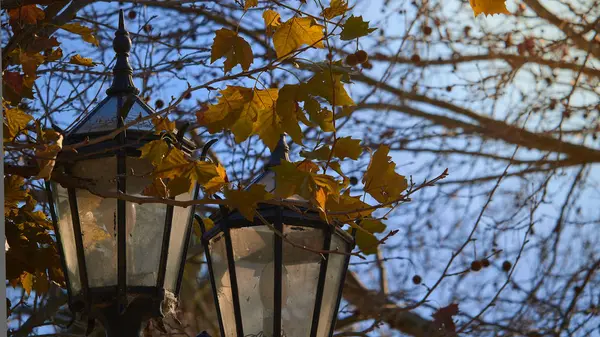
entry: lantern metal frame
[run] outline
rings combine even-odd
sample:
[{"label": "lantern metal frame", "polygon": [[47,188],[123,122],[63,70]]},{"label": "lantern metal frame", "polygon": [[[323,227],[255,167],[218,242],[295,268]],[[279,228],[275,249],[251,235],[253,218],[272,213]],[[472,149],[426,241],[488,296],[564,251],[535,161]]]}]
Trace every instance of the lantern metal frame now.
[{"label": "lantern metal frame", "polygon": [[[333,235],[337,235],[347,244],[348,253],[344,258],[342,273],[333,310],[334,314],[327,336],[332,336],[334,331],[341,298],[350,258],[350,253],[355,246],[355,229],[351,229],[351,234],[343,230],[335,224],[329,224],[322,220],[319,213],[306,207],[299,203],[293,208],[268,204],[258,204],[256,211],[260,216],[255,217],[253,221],[248,221],[238,210],[231,210],[221,206],[219,211],[210,216],[215,226],[207,230],[200,216],[196,216],[202,230],[202,244],[204,248],[219,324],[221,336],[226,337],[220,305],[209,245],[211,239],[223,233],[225,241],[225,247],[233,301],[234,314],[236,329],[236,337],[244,337],[242,318],[236,273],[234,254],[234,249],[229,229],[264,226],[266,220],[279,233],[274,235],[273,255],[274,259],[274,319],[273,336],[282,336],[282,293],[283,245],[284,241],[281,235],[284,225],[308,227],[322,230],[324,235],[322,249],[325,253],[321,254],[323,258],[320,264],[310,333],[310,337],[316,337],[320,320],[321,308],[328,268],[329,256],[337,253],[327,253],[330,249]],[[277,165],[283,160],[289,160],[288,155],[289,149],[283,135],[263,173],[254,180],[253,185],[269,173],[269,168]]]},{"label": "lantern metal frame", "polygon": [[[103,324],[109,336],[131,336],[139,333],[143,320],[163,316],[162,303],[165,298],[165,283],[174,211],[174,205],[166,205],[166,213],[163,225],[161,247],[155,286],[127,286],[127,269],[126,200],[116,198],[116,250],[117,286],[90,287],[79,212],[78,208],[77,187],[66,186],[73,229],[75,248],[81,288],[75,295],[72,290],[72,281],[69,275],[59,224],[59,216],[55,198],[57,191],[56,182],[46,182],[45,186],[55,235],[66,282],[69,308],[73,312],[83,312],[92,317],[88,331],[93,327],[93,318],[98,318]],[[192,157],[196,148],[193,143],[183,137],[184,130],[178,131],[176,140],[166,134],[156,135],[153,131],[129,130],[120,132],[116,137],[80,147],[76,152],[60,152],[55,170],[63,170],[66,175],[70,174],[72,165],[77,162],[100,158],[116,157],[116,190],[121,193],[126,193],[127,158],[135,158],[141,155],[140,147],[151,141],[162,139],[179,147],[186,156]],[[113,44],[116,54],[113,83],[107,91],[107,97],[72,129],[68,133],[64,141],[65,145],[82,143],[91,138],[106,136],[115,130],[79,134],[75,133],[76,129],[88,122],[90,118],[110,100],[116,98],[117,102],[116,123],[117,130],[125,126],[122,111],[126,111],[136,103],[149,115],[156,113],[138,96],[139,90],[134,86],[132,77],[133,71],[128,60],[131,41],[124,25],[124,14],[120,9],[119,24]],[[191,205],[185,225],[183,243],[173,294],[178,297],[180,291],[195,211],[195,205]],[[194,199],[198,198],[200,186],[195,182],[192,194]],[[127,299],[133,295],[133,300]]]}]

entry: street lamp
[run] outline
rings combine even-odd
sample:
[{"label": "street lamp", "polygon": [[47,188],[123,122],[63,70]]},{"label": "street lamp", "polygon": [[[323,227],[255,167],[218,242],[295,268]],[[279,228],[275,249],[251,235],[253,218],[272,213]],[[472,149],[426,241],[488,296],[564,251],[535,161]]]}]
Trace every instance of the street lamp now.
[{"label": "street lamp", "polygon": [[[317,212],[310,210],[307,202],[298,196],[292,196],[290,201],[295,204],[293,208],[263,204],[258,206],[255,221],[249,221],[236,210],[229,211],[223,208],[219,213],[212,216],[215,226],[207,230],[202,226],[204,246],[222,337],[244,337],[248,336],[327,337],[333,334],[344,281],[351,251],[354,245],[354,238],[334,224],[329,224],[322,220]],[[283,136],[272,155],[266,169],[252,184],[262,184],[269,193],[276,189],[275,172],[268,168],[278,165],[284,160],[289,161],[287,145]]]},{"label": "street lamp", "polygon": [[[132,43],[124,26],[124,16],[121,10],[113,44],[116,55],[113,81],[105,99],[67,131],[64,144],[75,144],[90,141],[74,153],[61,153],[59,169],[72,178],[93,184],[96,195],[85,189],[66,187],[51,181],[46,184],[51,213],[65,274],[71,311],[84,311],[93,318],[97,318],[103,323],[108,336],[138,336],[144,320],[162,315],[161,306],[165,299],[175,299],[179,292],[194,211],[194,207],[184,208],[155,203],[137,204],[123,200],[97,196],[121,193],[141,195],[145,187],[152,183],[147,174],[152,172],[152,163],[140,157],[140,147],[153,140],[174,141],[165,135],[154,135],[154,125],[146,119],[128,128],[114,137],[108,135],[130,123],[156,113],[137,95],[139,91],[133,84],[131,67],[128,58]],[[178,145],[187,156],[192,156],[194,145],[182,137],[184,132],[178,132]],[[193,183],[193,193],[177,195],[176,200],[189,200],[198,196],[198,185]]]}]

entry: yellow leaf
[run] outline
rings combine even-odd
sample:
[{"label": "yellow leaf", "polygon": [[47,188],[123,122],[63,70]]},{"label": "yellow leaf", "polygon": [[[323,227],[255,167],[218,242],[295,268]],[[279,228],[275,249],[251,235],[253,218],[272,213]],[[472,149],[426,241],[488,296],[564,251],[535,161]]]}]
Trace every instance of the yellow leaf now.
[{"label": "yellow leaf", "polygon": [[45,18],[45,14],[43,10],[39,8],[35,5],[25,5],[18,8],[9,10],[8,13],[11,21],[20,22],[27,24],[35,25],[39,21],[43,20]]},{"label": "yellow leaf", "polygon": [[243,108],[252,101],[253,93],[252,89],[236,86],[229,86],[225,89],[220,91],[220,97],[216,105],[210,105],[206,111],[197,112],[197,119],[199,124],[206,127],[210,133],[215,133],[230,127],[239,117]]},{"label": "yellow leaf", "polygon": [[194,167],[194,175],[199,184],[203,186],[208,194],[214,194],[224,186],[228,181],[225,169],[223,166],[201,161],[196,161]]},{"label": "yellow leaf", "polygon": [[267,33],[270,35],[282,24],[280,14],[275,11],[271,10],[266,10],[263,14],[263,18],[265,22]]},{"label": "yellow leaf", "polygon": [[313,151],[301,151],[300,155],[304,157],[305,158],[315,160],[319,160],[323,161],[328,160],[331,153],[331,149],[328,145],[324,145]]},{"label": "yellow leaf", "polygon": [[[265,121],[262,115],[266,115],[266,117],[273,116],[275,105],[278,95],[278,89],[268,89],[264,90],[254,90],[251,101],[244,105],[237,121],[230,127],[235,137],[236,142],[239,143],[247,139],[250,135],[259,131],[262,133],[261,139],[265,140],[264,132],[268,132],[267,130],[263,131],[257,129],[261,124],[266,127],[272,127],[278,122],[273,118]],[[273,149],[274,147],[273,142],[269,143],[265,143]],[[279,133],[276,138],[279,139]],[[265,122],[270,124],[264,125]]]},{"label": "yellow leaf", "polygon": [[171,148],[164,157],[160,164],[156,168],[155,175],[160,178],[175,178],[179,176],[189,176],[191,168],[193,164],[185,158],[185,154],[180,150],[176,148]]},{"label": "yellow leaf", "polygon": [[169,197],[174,197],[181,194],[190,192],[192,186],[192,182],[189,178],[185,177],[177,177],[169,180],[167,184],[168,194]]},{"label": "yellow leaf", "polygon": [[27,272],[23,272],[20,277],[20,281],[23,288],[26,292],[29,296],[33,288],[33,275]]},{"label": "yellow leaf", "polygon": [[335,131],[333,120],[333,111],[323,108],[318,109],[310,109],[308,110],[311,121],[315,123],[325,132],[331,132]]},{"label": "yellow leaf", "polygon": [[53,50],[50,53],[45,55],[46,61],[47,62],[52,62],[60,60],[63,56],[63,53],[61,48],[57,48]]},{"label": "yellow leaf", "polygon": [[154,178],[151,184],[145,187],[143,191],[142,190],[142,195],[156,197],[165,198],[169,197],[169,192],[165,183],[162,178]]},{"label": "yellow leaf", "polygon": [[358,225],[355,223],[351,223],[352,227],[357,229],[355,239],[357,245],[362,252],[367,255],[376,253],[379,244],[379,240],[375,237],[374,233],[379,233],[384,231],[387,227],[380,220],[370,219],[365,219],[360,221]]},{"label": "yellow leaf", "polygon": [[224,64],[224,71],[227,73],[238,64],[240,64],[243,70],[247,71],[253,62],[253,53],[250,44],[241,37],[236,32],[223,28],[218,30],[214,39],[211,52],[211,64],[222,57],[226,57]]},{"label": "yellow leaf", "polygon": [[482,13],[486,15],[501,14],[509,14],[511,13],[507,10],[505,0],[469,0],[469,1],[474,13],[474,16],[477,16]]},{"label": "yellow leaf", "polygon": [[30,82],[35,80],[37,68],[45,61],[44,56],[39,53],[30,53],[25,51],[21,49],[15,49],[9,54],[12,59],[15,63],[21,64],[23,71],[28,78]]},{"label": "yellow leaf", "polygon": [[355,39],[360,37],[365,36],[376,30],[376,28],[369,28],[369,22],[363,20],[362,16],[354,17],[356,16],[351,16],[344,24],[341,31],[340,35],[340,39],[346,41]]},{"label": "yellow leaf", "polygon": [[[214,223],[212,219],[208,218],[201,218],[202,224],[204,227],[204,231],[206,232],[213,228],[214,227]],[[200,238],[202,237],[202,230],[200,224],[196,218],[194,218],[194,232],[197,237]]]},{"label": "yellow leaf", "polygon": [[[363,210],[370,208],[370,205],[361,201],[358,196],[350,196],[348,189],[344,194],[340,195],[337,200],[332,198],[328,199],[326,206],[329,216],[330,221],[334,220],[343,223],[350,223],[354,221],[371,215],[374,211],[373,209]],[[339,214],[331,215],[331,212],[340,213],[344,214]]]},{"label": "yellow leaf", "polygon": [[176,126],[175,122],[171,122],[168,118],[168,117],[155,116],[152,118],[152,122],[155,127],[155,133],[159,134],[163,131],[172,132],[174,131]]},{"label": "yellow leaf", "polygon": [[325,69],[321,72],[317,73],[308,81],[306,90],[310,92],[310,94],[325,98],[330,104],[338,106],[354,106],[355,103],[346,91],[342,82],[341,83],[342,75],[334,72],[333,75],[329,69]]},{"label": "yellow leaf", "polygon": [[72,64],[85,66],[90,67],[92,67],[96,65],[96,63],[90,58],[85,58],[78,54],[72,56],[69,62]]},{"label": "yellow leaf", "polygon": [[25,128],[30,121],[34,118],[28,114],[27,114],[18,108],[9,108],[6,106],[4,106],[4,132],[3,137],[5,142],[10,142],[22,131],[27,134]]},{"label": "yellow leaf", "polygon": [[4,215],[7,216],[11,214],[15,214],[18,210],[18,203],[25,201],[28,194],[28,190],[23,189],[24,182],[24,178],[19,176],[13,175],[8,176],[4,175]]},{"label": "yellow leaf", "polygon": [[312,18],[304,17],[294,17],[279,26],[273,37],[274,46],[278,58],[289,56],[290,53],[296,50],[303,45],[307,45],[319,48],[324,48],[323,41],[324,35],[323,31],[324,27],[314,22]]},{"label": "yellow leaf", "polygon": [[350,137],[344,137],[342,138],[338,138],[334,148],[334,156],[343,159],[347,157],[352,159],[356,161],[362,152],[362,149],[360,145],[360,139],[353,139]]},{"label": "yellow leaf", "polygon": [[333,18],[337,16],[345,14],[348,10],[348,5],[347,1],[343,0],[332,0],[329,7],[324,9],[322,13],[321,14],[324,18],[329,19]]},{"label": "yellow leaf", "polygon": [[42,272],[38,272],[35,278],[35,290],[37,294],[44,294],[48,292],[49,287],[49,283],[48,278],[46,274]]},{"label": "yellow leaf", "polygon": [[168,145],[165,141],[161,140],[155,140],[146,144],[140,148],[141,154],[140,158],[145,158],[149,160],[155,166],[161,163],[162,160],[168,150]]},{"label": "yellow leaf", "polygon": [[279,91],[279,93],[276,105],[277,114],[281,121],[281,127],[283,131],[290,135],[293,141],[298,144],[302,144],[303,134],[298,122],[299,119],[306,119],[302,110],[298,104],[301,87],[298,85],[284,85]]},{"label": "yellow leaf", "polygon": [[395,164],[388,155],[390,148],[386,145],[380,145],[378,149],[372,157],[366,172],[363,178],[364,190],[380,203],[382,203],[397,199],[408,186],[407,182],[405,177],[395,172]]},{"label": "yellow leaf", "polygon": [[41,144],[42,148],[37,149],[35,153],[37,163],[40,169],[39,173],[37,175],[38,178],[41,178],[46,180],[50,179],[52,172],[56,162],[56,158],[62,147],[63,136],[55,131],[53,130],[44,130],[44,138],[49,142],[45,144]]},{"label": "yellow leaf", "polygon": [[244,7],[244,9],[245,11],[249,9],[249,8],[256,7],[258,4],[258,0],[245,0]]},{"label": "yellow leaf", "polygon": [[225,190],[225,195],[226,199],[231,206],[239,211],[247,220],[252,221],[254,218],[255,211],[258,203],[272,198],[273,196],[269,193],[265,191],[264,186],[260,185],[253,185],[247,190]]},{"label": "yellow leaf", "polygon": [[77,23],[74,23],[70,24],[65,24],[59,27],[61,28],[72,33],[76,34],[81,36],[83,40],[96,46],[100,45],[99,44],[98,40],[96,38],[93,34],[93,30],[91,28],[80,25],[82,24]]}]

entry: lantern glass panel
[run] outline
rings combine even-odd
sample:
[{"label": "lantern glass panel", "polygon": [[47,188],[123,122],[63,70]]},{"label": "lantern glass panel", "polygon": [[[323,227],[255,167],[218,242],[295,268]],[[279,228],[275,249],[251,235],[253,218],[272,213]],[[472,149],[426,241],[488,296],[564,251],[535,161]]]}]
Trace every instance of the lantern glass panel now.
[{"label": "lantern glass panel", "polygon": [[[113,285],[117,285],[117,201],[113,199],[107,199],[94,195],[86,190],[78,189],[76,191],[78,212],[80,221],[89,286],[93,288]],[[99,192],[116,192],[116,157],[108,157],[107,158],[91,159],[75,163],[72,167],[72,173],[75,177],[93,180]]]},{"label": "lantern glass panel", "polygon": [[[164,286],[166,290],[174,292],[176,288],[177,279],[180,271],[182,257],[185,246],[186,230],[191,213],[192,207],[185,208],[181,207],[174,207],[172,221],[171,233],[169,242],[169,246],[165,276],[165,282]],[[190,200],[193,196],[189,193],[184,193],[175,197],[175,200]],[[193,187],[196,184],[192,184]]]},{"label": "lantern glass panel", "polygon": [[218,303],[222,319],[225,337],[236,337],[236,324],[234,310],[232,290],[231,286],[228,262],[226,251],[226,242],[224,233],[220,233],[209,241],[208,248],[211,258],[213,275],[215,282],[215,286],[217,294]]},{"label": "lantern glass panel", "polygon": [[[328,336],[333,322],[337,314],[337,301],[340,287],[344,286],[341,283],[345,271],[344,268],[347,257],[346,255],[338,254],[329,254],[328,259],[327,271],[322,299],[319,322],[317,332],[317,337],[324,337]],[[341,252],[350,253],[350,245],[340,237],[338,235],[334,234],[331,239],[329,250],[338,250]]]},{"label": "lantern glass panel", "polygon": [[[127,202],[126,210],[127,214],[127,254],[127,286],[155,286],[157,281],[161,251],[166,215],[166,204],[138,204]],[[152,163],[142,159],[129,157],[126,164],[128,173],[126,179],[126,193],[136,196],[142,196],[143,189],[152,183],[151,179],[143,176],[153,170]]]},{"label": "lantern glass panel", "polygon": [[[324,246],[324,230],[306,227],[283,225],[283,233],[288,239],[283,241],[283,265],[284,263],[282,282],[282,334],[286,336],[305,337],[310,336],[314,308],[322,259],[320,254],[308,250],[322,250]],[[298,247],[306,247],[306,249]]]},{"label": "lantern glass panel", "polygon": [[[230,230],[234,259],[243,328],[245,335],[259,335],[272,336],[274,321],[274,233],[268,226],[255,226],[253,227],[234,228]],[[221,308],[222,314],[225,309]]]},{"label": "lantern glass panel", "polygon": [[68,199],[68,191],[57,183],[52,183],[53,199],[57,216],[58,229],[60,235],[68,279],[70,284],[68,285],[72,294],[75,295],[81,291],[81,285],[78,261],[76,247],[72,216],[70,206]]}]

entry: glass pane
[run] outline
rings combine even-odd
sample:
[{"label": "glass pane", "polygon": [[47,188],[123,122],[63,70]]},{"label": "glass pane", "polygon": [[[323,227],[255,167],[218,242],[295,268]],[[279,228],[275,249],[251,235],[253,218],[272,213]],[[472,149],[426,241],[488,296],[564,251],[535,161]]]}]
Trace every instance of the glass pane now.
[{"label": "glass pane", "polygon": [[[323,230],[313,228],[284,225],[283,233],[287,238],[283,243],[283,261],[284,265],[282,283],[282,336],[305,337],[310,336],[313,314],[322,258],[320,254],[306,250],[323,250],[324,240]],[[295,246],[288,242],[294,242]],[[306,247],[306,249],[298,247]]]},{"label": "glass pane", "polygon": [[266,226],[251,227],[231,229],[231,237],[235,263],[236,277],[238,281],[238,288],[244,335],[257,335],[272,336],[274,305],[274,258],[273,253],[274,233]]},{"label": "glass pane", "polygon": [[224,234],[220,233],[209,241],[209,251],[211,256],[213,275],[215,279],[215,285],[224,329],[225,337],[236,337],[236,326],[234,312],[232,290],[231,291],[230,275],[228,271],[228,266]]},{"label": "glass pane", "polygon": [[[155,286],[157,281],[163,235],[164,231],[166,212],[166,204],[138,204],[127,202],[127,266],[127,286]],[[142,192],[145,187],[151,184],[151,179],[143,177],[154,169],[151,163],[145,160],[134,158],[127,158],[127,193],[138,196],[142,196]]]},{"label": "glass pane", "polygon": [[52,184],[53,197],[58,220],[58,228],[62,243],[62,247],[72,294],[75,295],[81,290],[81,286],[79,270],[72,219],[70,205],[68,199],[68,194],[67,190],[58,184]]},{"label": "glass pane", "polygon": [[[185,242],[184,241],[187,227],[191,211],[191,207],[186,208],[178,207],[174,207],[172,222],[172,226],[169,244],[169,251],[167,261],[164,288],[171,291],[175,291],[177,279],[179,272]],[[184,193],[175,197],[176,200],[189,200],[192,198],[190,193]]]},{"label": "glass pane", "polygon": [[[117,203],[115,199],[105,199],[92,194],[85,190],[77,189],[77,196],[78,210],[81,226],[84,250],[89,286],[94,287],[117,285],[117,219],[116,207]],[[113,156],[109,158],[92,159],[76,163],[72,168],[74,176],[93,180],[96,188],[111,192],[116,192],[116,160]]]},{"label": "glass pane", "polygon": [[92,111],[90,115],[84,118],[89,118],[75,130],[74,134],[78,134],[113,130],[117,128],[117,97],[107,97]]},{"label": "glass pane", "polygon": [[[317,337],[324,337],[328,336],[333,320],[337,315],[337,310],[336,306],[338,293],[344,270],[344,266],[347,256],[340,254],[329,254],[329,258],[321,308],[318,328],[317,333]],[[333,234],[331,244],[329,249],[333,250],[337,249],[342,252],[349,252],[349,245],[342,239],[338,236]]]}]

